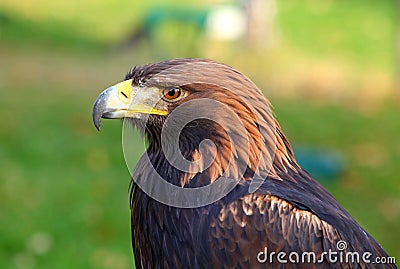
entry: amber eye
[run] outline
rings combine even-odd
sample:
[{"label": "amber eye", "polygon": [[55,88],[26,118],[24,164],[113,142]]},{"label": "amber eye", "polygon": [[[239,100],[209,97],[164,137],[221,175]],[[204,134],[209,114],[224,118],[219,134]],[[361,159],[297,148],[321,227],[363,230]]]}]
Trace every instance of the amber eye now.
[{"label": "amber eye", "polygon": [[173,100],[179,98],[182,94],[182,90],[179,88],[171,88],[163,90],[163,95],[165,99],[169,100]]}]

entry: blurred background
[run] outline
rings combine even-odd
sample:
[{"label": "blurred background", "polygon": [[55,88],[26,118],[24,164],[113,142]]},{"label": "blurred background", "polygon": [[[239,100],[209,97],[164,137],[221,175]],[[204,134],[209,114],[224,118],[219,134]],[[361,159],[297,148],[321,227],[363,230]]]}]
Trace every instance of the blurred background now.
[{"label": "blurred background", "polygon": [[[129,173],[124,162],[121,144],[121,121],[104,121],[102,132],[98,133],[92,124],[91,111],[94,100],[103,89],[120,81],[132,66],[176,57],[204,57],[223,62],[241,71],[254,81],[271,101],[282,128],[295,148],[296,155],[368,232],[374,236],[390,254],[400,260],[400,181],[399,174],[400,152],[400,90],[399,86],[400,36],[399,4],[396,0],[373,1],[310,0],[174,1],[83,0],[76,1],[28,0],[1,0],[0,5],[0,116],[0,268],[30,269],[35,268],[133,268],[130,232],[130,213],[128,199]],[[143,143],[138,142],[136,156],[143,154]]]}]

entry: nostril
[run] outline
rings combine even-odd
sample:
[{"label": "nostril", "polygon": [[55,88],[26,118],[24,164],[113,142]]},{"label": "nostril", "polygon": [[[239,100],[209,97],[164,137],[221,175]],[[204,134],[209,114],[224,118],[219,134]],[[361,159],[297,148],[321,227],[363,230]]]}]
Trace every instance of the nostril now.
[{"label": "nostril", "polygon": [[121,93],[125,98],[129,98],[128,97],[122,90]]}]

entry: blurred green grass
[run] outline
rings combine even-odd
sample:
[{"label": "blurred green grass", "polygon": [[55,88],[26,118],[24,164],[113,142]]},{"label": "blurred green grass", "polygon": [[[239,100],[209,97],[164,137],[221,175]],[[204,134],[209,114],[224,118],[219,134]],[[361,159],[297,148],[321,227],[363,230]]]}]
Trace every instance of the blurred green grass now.
[{"label": "blurred green grass", "polygon": [[[129,175],[123,157],[121,143],[121,123],[117,121],[104,121],[101,133],[97,133],[91,121],[91,109],[95,98],[102,89],[121,80],[131,65],[153,61],[154,52],[145,45],[135,49],[117,52],[110,48],[134,27],[149,7],[158,3],[133,5],[129,2],[97,1],[70,2],[67,6],[55,4],[42,0],[35,2],[24,0],[22,6],[7,0],[0,4],[0,70],[0,113],[3,119],[0,130],[0,205],[0,268],[133,268],[130,241],[130,216],[128,200]],[[392,89],[395,71],[395,1],[327,1],[325,5],[318,1],[283,1],[279,3],[279,25],[281,33],[278,48],[265,52],[244,51],[240,44],[233,44],[201,43],[205,50],[196,52],[207,57],[212,50],[217,59],[232,65],[253,79],[272,101],[279,121],[292,144],[316,146],[341,152],[347,160],[348,168],[337,181],[324,183],[329,190],[366,230],[374,236],[392,256],[400,257],[400,183],[398,173],[400,146],[399,97]],[[347,73],[331,78],[331,71],[344,68]],[[163,57],[193,56],[189,51],[182,54],[163,55]],[[343,91],[332,99],[330,91],[341,87]],[[321,91],[325,86],[320,80],[329,81],[328,92]],[[323,70],[316,76],[308,73],[310,69]],[[137,156],[143,151],[143,145],[138,143]],[[161,35],[156,41],[160,44],[164,40]],[[297,90],[285,93],[291,86]],[[379,91],[387,93],[383,98]],[[173,41],[173,36],[164,39]]]}]

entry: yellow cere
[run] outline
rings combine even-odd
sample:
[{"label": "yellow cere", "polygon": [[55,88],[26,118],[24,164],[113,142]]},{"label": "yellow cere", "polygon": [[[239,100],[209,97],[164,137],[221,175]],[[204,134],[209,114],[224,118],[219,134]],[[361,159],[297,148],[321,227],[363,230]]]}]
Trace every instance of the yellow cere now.
[{"label": "yellow cere", "polygon": [[[169,111],[166,111],[151,107],[145,104],[131,104],[132,100],[131,101],[132,95],[137,94],[132,85],[132,79],[130,79],[119,83],[115,85],[116,89],[118,96],[118,100],[114,99],[109,100],[109,102],[113,100],[117,102],[120,101],[129,106],[128,106],[123,110],[126,110],[125,117],[134,116],[135,113],[152,114],[159,115],[167,115]],[[118,104],[109,104],[114,107],[118,107]]]},{"label": "yellow cere", "polygon": [[130,102],[131,93],[133,89],[132,86],[132,79],[118,83],[117,86],[116,84],[117,88],[118,96],[121,101],[127,104]]}]

